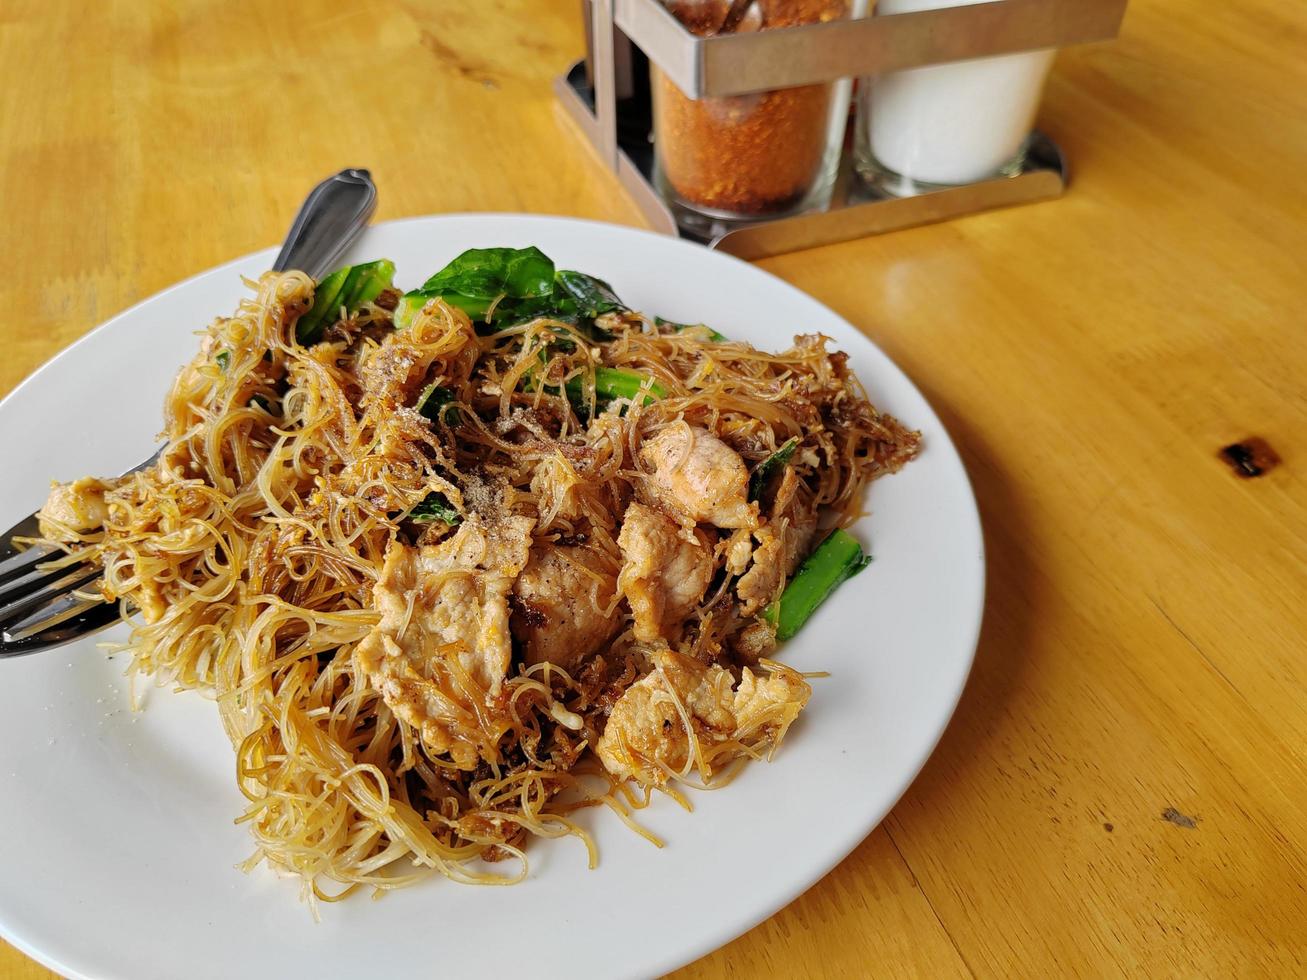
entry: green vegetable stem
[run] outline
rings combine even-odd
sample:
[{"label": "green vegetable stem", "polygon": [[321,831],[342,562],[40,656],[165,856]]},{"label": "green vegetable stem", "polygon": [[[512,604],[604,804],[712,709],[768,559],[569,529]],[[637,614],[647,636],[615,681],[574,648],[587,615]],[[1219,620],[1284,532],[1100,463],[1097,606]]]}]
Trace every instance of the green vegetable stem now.
[{"label": "green vegetable stem", "polygon": [[[594,369],[594,388],[597,402],[601,403],[618,398],[634,400],[644,391],[643,404],[651,404],[654,400],[666,397],[666,388],[648,375],[639,372],[600,366]],[[565,384],[568,396],[574,405],[585,405],[586,377],[581,375],[569,379]]]},{"label": "green vegetable stem", "polygon": [[782,641],[790,639],[839,585],[862,570],[872,560],[863,551],[858,541],[842,529],[835,529],[802,564],[777,600],[770,604],[764,612],[764,618],[776,628],[777,638]]},{"label": "green vegetable stem", "polygon": [[655,316],[655,325],[669,327],[678,333],[686,330],[699,329],[705,332],[709,340],[718,343],[727,343],[729,338],[705,324],[689,324],[672,321]]},{"label": "green vegetable stem", "polygon": [[757,465],[750,477],[748,487],[748,501],[753,502],[759,500],[771,476],[785,467],[795,451],[799,443],[798,437],[791,437],[774,452]]}]

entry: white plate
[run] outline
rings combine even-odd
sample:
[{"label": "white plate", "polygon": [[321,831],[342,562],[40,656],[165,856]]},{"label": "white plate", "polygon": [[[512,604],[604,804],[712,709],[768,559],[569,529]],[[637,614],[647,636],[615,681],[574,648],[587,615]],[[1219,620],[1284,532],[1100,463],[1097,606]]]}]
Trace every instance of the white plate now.
[{"label": "white plate", "polygon": [[[151,688],[142,713],[128,709],[124,656],[108,659],[90,642],[0,664],[0,935],[66,976],[108,978],[484,975],[510,970],[538,977],[650,976],[689,962],[754,926],[816,882],[878,824],[922,766],[951,716],[972,662],[983,600],[983,553],[977,510],[963,467],[937,416],[901,371],[853,327],[805,294],[750,265],[681,241],[622,227],[566,219],[511,215],[457,215],[392,222],[370,230],[350,257],[395,259],[401,285],[413,286],[465,247],[536,244],[561,265],[601,275],[633,307],[680,321],[704,322],[765,349],[784,349],[796,332],[825,332],[847,353],[875,403],[924,432],[921,458],[870,489],[871,515],[855,528],[877,560],[833,597],[780,655],[801,670],[829,670],[772,765],[756,764],[721,792],[695,794],[692,815],[661,798],[642,817],[667,845],[659,851],[599,809],[588,818],[600,849],[600,867],[590,872],[576,839],[531,842],[529,880],[512,888],[468,887],[437,879],[372,900],[364,894],[324,909],[318,925],[297,899],[297,884],[261,869],[247,876],[233,867],[251,851],[246,830],[231,823],[244,804],[234,782],[233,754],[210,701]],[[270,249],[197,276],[116,317],[59,355],[0,404],[0,528],[41,503],[51,480],[119,472],[153,451],[165,392],[209,318],[232,311],[243,292],[240,275],[257,276],[276,254]]]}]

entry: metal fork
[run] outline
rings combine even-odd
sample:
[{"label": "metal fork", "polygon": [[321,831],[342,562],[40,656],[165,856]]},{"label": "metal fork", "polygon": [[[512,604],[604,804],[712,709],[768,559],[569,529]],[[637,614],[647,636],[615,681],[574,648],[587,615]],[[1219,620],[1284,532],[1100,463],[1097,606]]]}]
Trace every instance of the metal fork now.
[{"label": "metal fork", "polygon": [[[41,544],[24,550],[14,539],[40,537],[37,515],[32,513],[0,536],[0,659],[66,644],[102,630],[120,619],[120,605],[100,598],[96,584],[102,569],[90,563],[60,563],[61,550]],[[311,191],[298,212],[273,267],[274,271],[300,270],[317,280],[330,271],[364,230],[376,209],[377,190],[367,169],[346,169],[322,181]],[[154,465],[162,450],[127,473],[142,471]]]}]

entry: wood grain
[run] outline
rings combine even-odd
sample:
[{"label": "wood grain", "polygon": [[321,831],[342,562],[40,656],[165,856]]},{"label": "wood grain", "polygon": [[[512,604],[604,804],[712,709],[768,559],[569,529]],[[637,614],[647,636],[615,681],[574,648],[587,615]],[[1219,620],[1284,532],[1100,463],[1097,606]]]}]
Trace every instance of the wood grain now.
[{"label": "wood grain", "polygon": [[[1071,158],[1075,183],[1063,200],[776,258],[762,264],[835,308],[879,342],[918,382],[953,432],[969,467],[985,522],[991,587],[976,668],[954,722],[924,772],[884,825],[818,886],[763,925],[683,971],[683,976],[1291,976],[1307,972],[1307,601],[1307,397],[1307,180],[1307,7],[1261,0],[1133,0],[1120,41],[1060,54],[1040,120]],[[364,160],[383,187],[381,218],[454,210],[550,211],[636,224],[637,213],[554,108],[547,83],[581,48],[580,24],[572,0],[459,3],[424,0],[258,0],[83,4],[7,0],[0,8],[0,250],[9,273],[0,279],[0,393],[94,324],[180,278],[277,240],[305,188],[325,173]],[[1261,435],[1283,460],[1259,479],[1239,479],[1217,453],[1224,444]],[[3,946],[0,975],[33,979],[47,973]]]}]

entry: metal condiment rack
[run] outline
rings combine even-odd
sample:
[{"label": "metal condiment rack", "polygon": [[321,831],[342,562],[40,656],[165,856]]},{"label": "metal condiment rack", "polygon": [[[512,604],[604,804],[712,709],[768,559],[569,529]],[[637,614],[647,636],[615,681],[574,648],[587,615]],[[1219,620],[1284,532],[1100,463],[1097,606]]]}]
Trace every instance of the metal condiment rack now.
[{"label": "metal condiment rack", "polygon": [[[971,5],[703,38],[690,33],[658,0],[581,0],[587,23],[587,57],[554,83],[559,100],[607,165],[612,168],[656,231],[696,238],[680,226],[653,185],[653,153],[646,58],[656,63],[690,98],[729,96],[982,57],[1106,40],[1117,36],[1128,0],[997,0]],[[904,197],[888,197],[870,188],[855,175],[848,137],[830,204],[824,210],[766,219],[730,230],[710,240],[710,246],[750,259],[1059,196],[1067,184],[1067,167],[1061,151],[1049,138],[1035,133],[1022,171],[1016,175]]]}]

